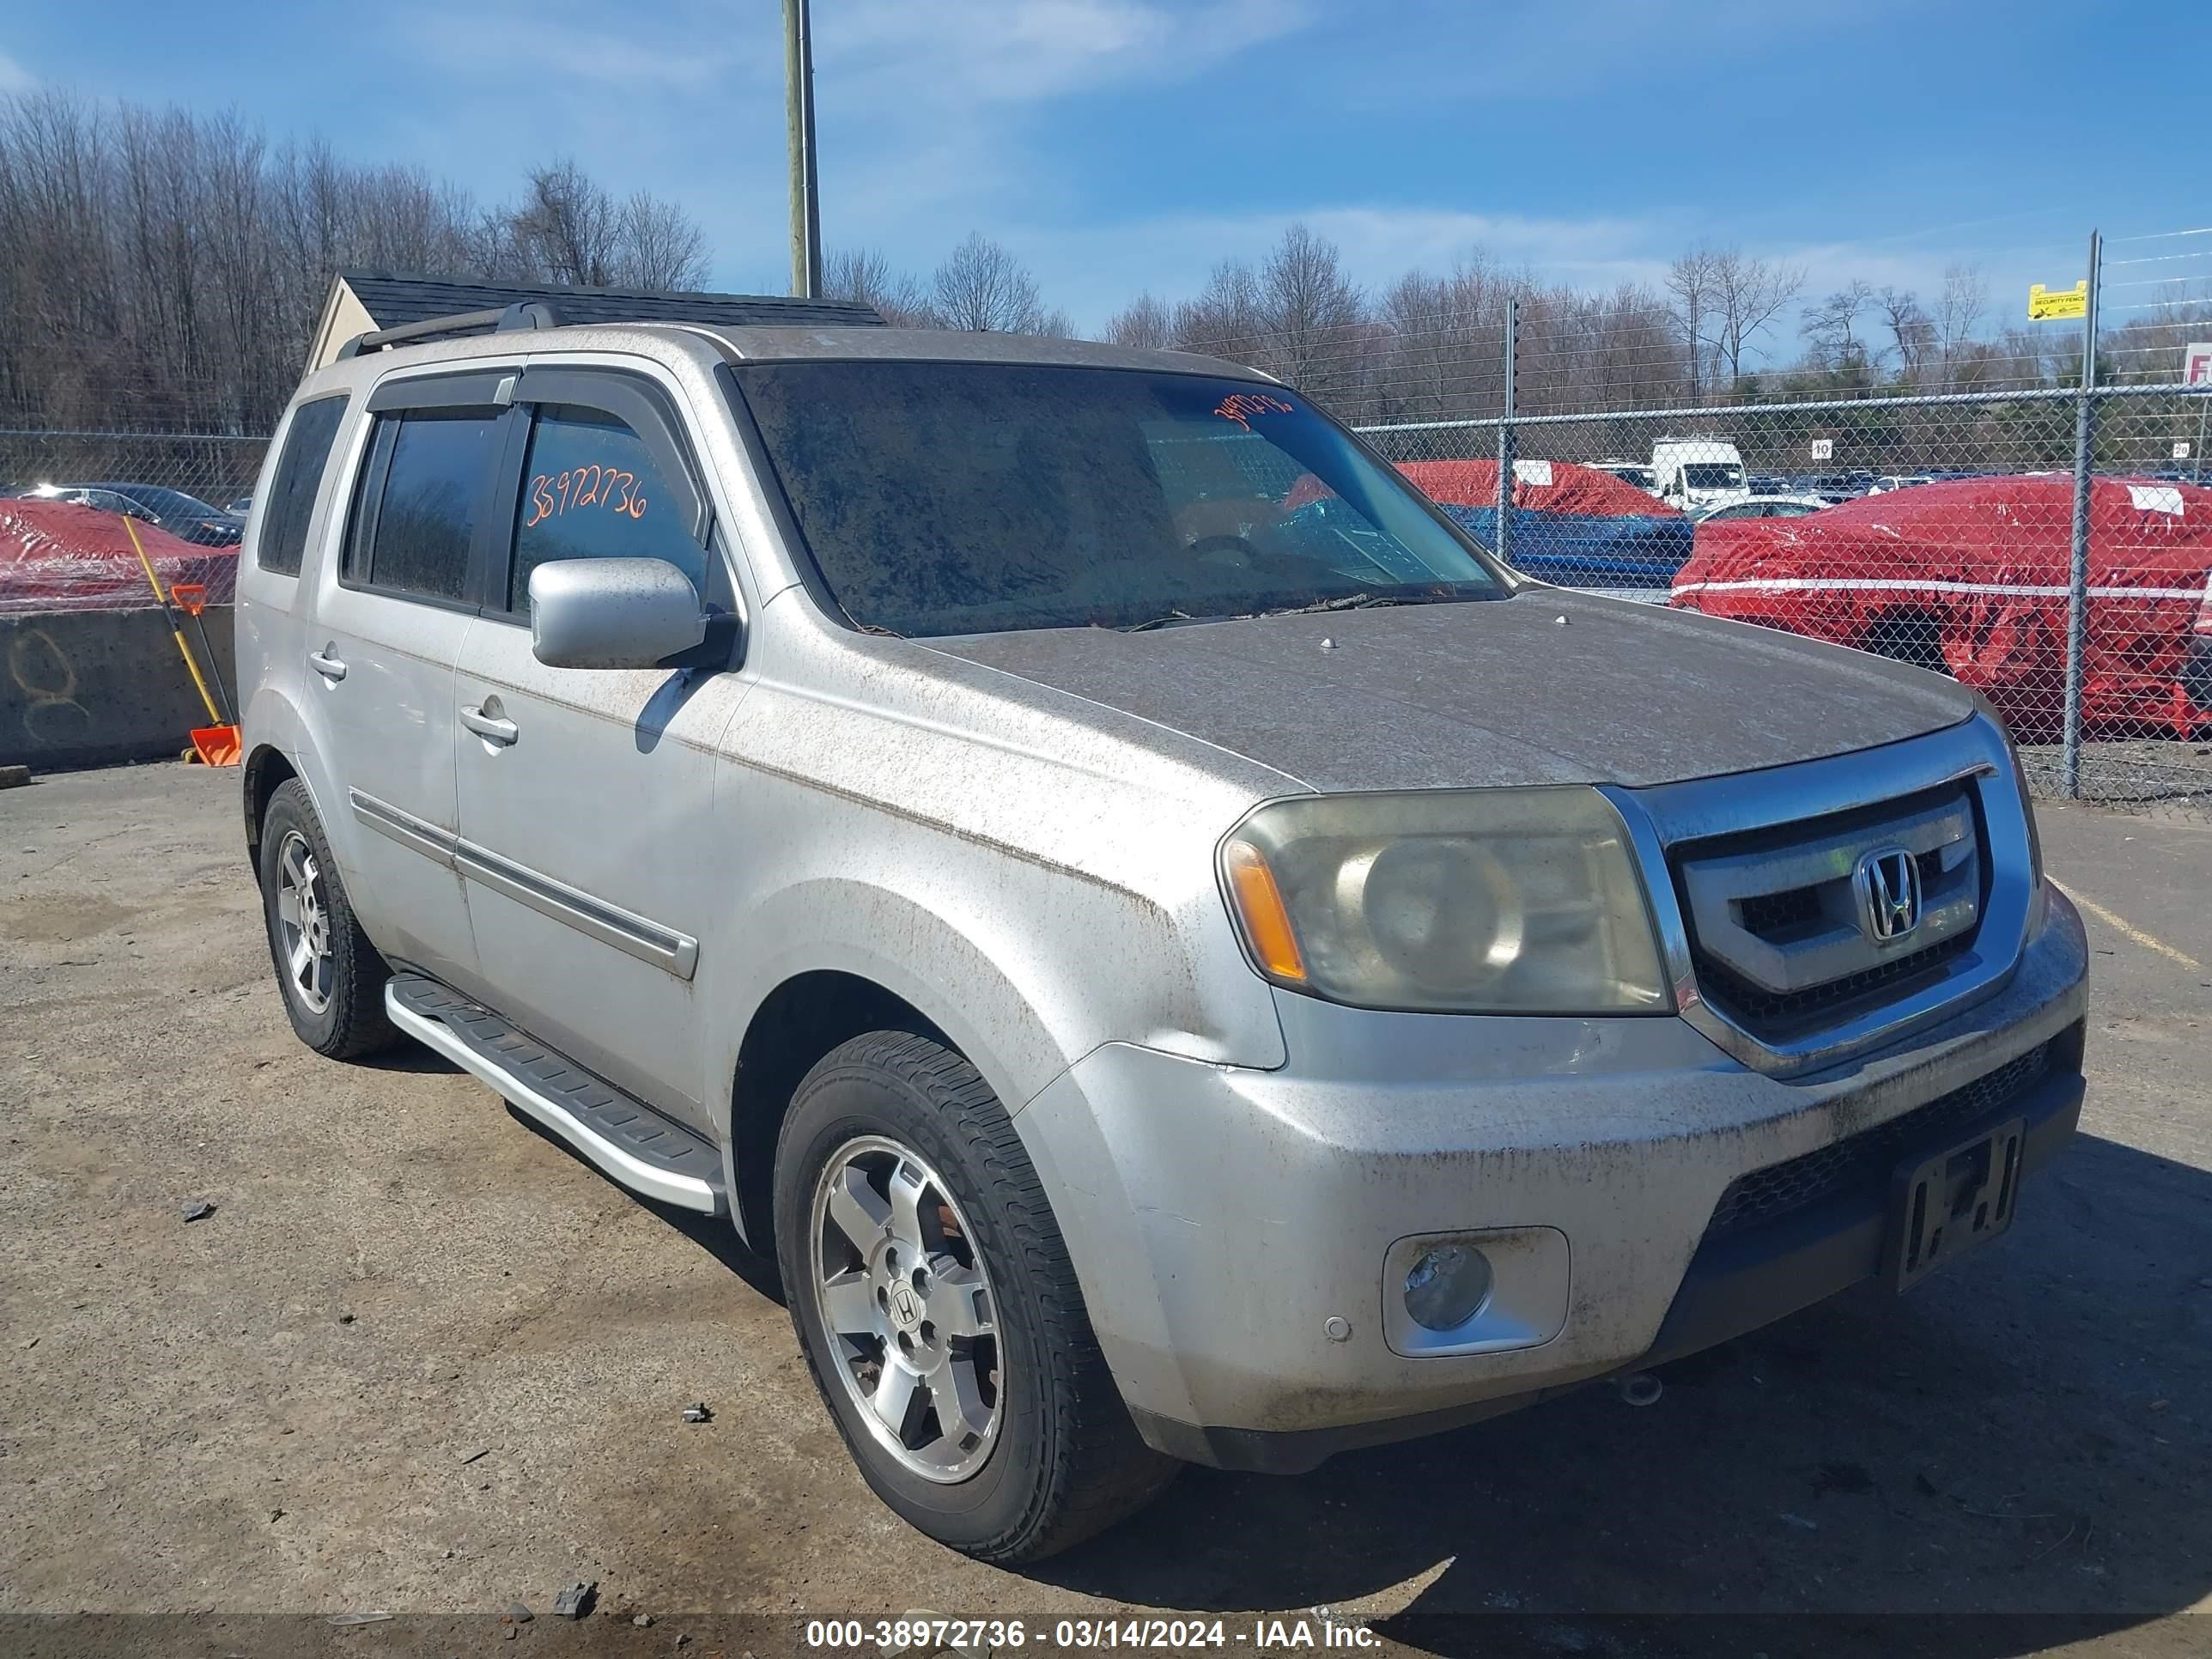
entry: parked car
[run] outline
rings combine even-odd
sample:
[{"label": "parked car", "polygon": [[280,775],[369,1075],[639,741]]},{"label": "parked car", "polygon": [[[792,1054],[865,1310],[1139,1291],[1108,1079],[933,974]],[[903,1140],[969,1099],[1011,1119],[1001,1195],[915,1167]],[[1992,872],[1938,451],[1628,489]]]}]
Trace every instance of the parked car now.
[{"label": "parked car", "polygon": [[1607,458],[1591,464],[1595,470],[1607,473],[1648,494],[1656,495],[1656,477],[1652,467],[1646,463]]},{"label": "parked car", "polygon": [[238,560],[236,550],[187,544],[149,522],[141,528],[135,545],[114,510],[34,495],[0,498],[0,615],[40,611],[149,608],[157,604],[139,558],[142,550],[166,591],[179,581],[207,587],[210,603],[231,603]]},{"label": "parked car", "polygon": [[[1785,523],[1702,525],[1695,555],[1674,579],[1673,604],[1858,647],[1949,674],[1989,699],[2014,729],[2043,738],[2058,732],[2063,703],[2074,492],[2071,477],[2057,473],[1942,482],[1868,497]],[[2212,699],[2196,642],[2211,636],[2212,490],[2140,479],[2099,477],[2091,489],[2089,597],[2081,711],[2091,729],[2107,734],[2169,733],[2186,737],[2212,722]]]},{"label": "parked car", "polygon": [[[2081,1105],[2086,942],[2075,909],[2042,878],[2029,804],[2005,732],[1959,684],[1784,635],[1527,583],[1293,389],[1231,363],[1083,342],[820,325],[548,327],[358,343],[305,381],[271,445],[237,607],[246,833],[285,1010],[306,1044],[343,1058],[412,1037],[448,1057],[634,1192],[719,1218],[778,1263],[799,1345],[844,1443],[884,1503],[938,1540],[989,1560],[1034,1559],[1135,1510],[1184,1462],[1291,1472],[1347,1449],[1432,1431],[1704,1347],[1869,1278],[1899,1289],[2005,1231],[2021,1188],[2071,1135]],[[618,1426],[624,1401],[567,1401]]]},{"label": "parked car", "polygon": [[1808,482],[1805,492],[1831,505],[1863,497],[1869,492],[1875,481],[1871,471],[1854,471],[1848,472],[1835,472],[1816,475]]},{"label": "parked car", "polygon": [[[1636,589],[1662,596],[1692,549],[1692,525],[1682,514],[1629,483],[1598,469],[1540,459],[1516,461],[1510,529],[1504,553],[1514,568],[1547,581],[1602,591]],[[1492,459],[1401,462],[1398,469],[1486,549],[1496,552],[1498,464]]]},{"label": "parked car", "polygon": [[222,511],[242,520],[250,514],[252,503],[252,495],[236,497],[225,504]]},{"label": "parked car", "polygon": [[181,540],[204,546],[234,546],[242,539],[244,519],[170,488],[137,483],[97,483],[84,484],[41,484],[33,493],[46,498],[69,501],[118,513],[156,525]]},{"label": "parked car", "polygon": [[1887,493],[1901,489],[1928,483],[1935,481],[1936,474],[1894,474],[1877,476],[1869,487],[1867,494]]},{"label": "parked car", "polygon": [[1796,518],[1823,510],[1829,504],[1818,496],[1784,494],[1759,495],[1706,508],[1692,516],[1697,526],[1748,519]]}]

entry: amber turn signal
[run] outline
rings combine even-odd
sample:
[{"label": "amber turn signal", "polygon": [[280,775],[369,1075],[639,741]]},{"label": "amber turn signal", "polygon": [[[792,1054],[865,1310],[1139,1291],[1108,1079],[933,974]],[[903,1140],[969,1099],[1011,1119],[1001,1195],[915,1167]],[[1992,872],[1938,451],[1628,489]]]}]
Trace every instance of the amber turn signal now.
[{"label": "amber turn signal", "polygon": [[1263,856],[1249,843],[1235,840],[1225,849],[1224,866],[1240,921],[1256,959],[1264,971],[1278,980],[1304,981],[1307,972],[1279,888]]}]

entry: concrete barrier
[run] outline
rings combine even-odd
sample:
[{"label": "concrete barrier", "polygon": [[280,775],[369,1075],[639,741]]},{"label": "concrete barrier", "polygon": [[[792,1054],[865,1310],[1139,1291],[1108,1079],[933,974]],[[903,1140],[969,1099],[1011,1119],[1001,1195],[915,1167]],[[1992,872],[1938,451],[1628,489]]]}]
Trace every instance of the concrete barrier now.
[{"label": "concrete barrier", "polygon": [[[189,731],[210,723],[159,609],[32,613],[0,617],[0,764],[27,763],[37,771],[177,756],[190,746]],[[210,608],[201,618],[225,685],[235,688],[232,612],[228,606]],[[197,658],[200,642],[188,619],[179,617]]]}]

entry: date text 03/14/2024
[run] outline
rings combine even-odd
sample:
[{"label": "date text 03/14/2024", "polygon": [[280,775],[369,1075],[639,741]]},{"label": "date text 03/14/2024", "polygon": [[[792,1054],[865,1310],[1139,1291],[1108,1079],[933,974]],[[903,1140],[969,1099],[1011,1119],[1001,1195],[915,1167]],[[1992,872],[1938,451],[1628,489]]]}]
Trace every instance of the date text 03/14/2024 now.
[{"label": "date text 03/14/2024", "polygon": [[807,1621],[805,1636],[807,1647],[832,1650],[872,1647],[889,1659],[901,1655],[1020,1649],[1033,1645],[1064,1650],[1127,1649],[1170,1650],[1242,1647],[1261,1651],[1301,1649],[1366,1649],[1379,1645],[1380,1638],[1363,1623],[1340,1622],[1326,1614],[1253,1617],[1239,1626],[1222,1619],[1085,1618],[1056,1620],[1049,1626],[1018,1619],[958,1619],[913,1613],[896,1620],[818,1620]]}]

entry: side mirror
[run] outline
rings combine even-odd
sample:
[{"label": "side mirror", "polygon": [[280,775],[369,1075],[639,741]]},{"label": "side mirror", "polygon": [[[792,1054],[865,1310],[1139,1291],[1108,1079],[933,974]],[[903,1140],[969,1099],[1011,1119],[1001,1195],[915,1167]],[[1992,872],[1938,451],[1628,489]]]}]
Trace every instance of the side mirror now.
[{"label": "side mirror", "polygon": [[546,665],[591,669],[650,668],[699,646],[707,636],[708,618],[690,580],[674,566],[657,558],[556,560],[533,568],[529,583],[534,656]]}]

